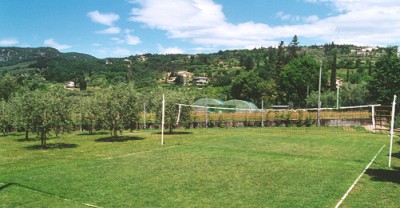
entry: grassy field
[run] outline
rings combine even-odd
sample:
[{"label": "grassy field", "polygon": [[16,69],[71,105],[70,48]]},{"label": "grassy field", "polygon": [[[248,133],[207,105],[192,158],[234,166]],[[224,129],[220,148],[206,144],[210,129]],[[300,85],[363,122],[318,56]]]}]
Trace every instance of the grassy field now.
[{"label": "grassy field", "polygon": [[183,130],[165,137],[166,145],[160,146],[160,133],[149,131],[126,133],[120,141],[113,141],[106,132],[93,135],[77,132],[50,139],[48,149],[43,150],[39,148],[40,141],[23,141],[23,134],[16,134],[6,137],[0,137],[0,207],[85,207],[89,204],[100,207],[334,207],[350,186],[383,145],[387,145],[342,205],[344,207],[398,207],[400,192],[400,144],[397,136],[394,150],[392,168],[387,168],[387,160],[389,137],[384,134],[372,134],[352,129],[326,128],[224,128]]}]

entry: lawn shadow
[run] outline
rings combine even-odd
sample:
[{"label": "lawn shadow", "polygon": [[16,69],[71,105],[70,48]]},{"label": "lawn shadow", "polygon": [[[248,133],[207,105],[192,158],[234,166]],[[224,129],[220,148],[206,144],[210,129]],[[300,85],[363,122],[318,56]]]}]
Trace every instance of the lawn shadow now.
[{"label": "lawn shadow", "polygon": [[101,135],[105,135],[110,133],[106,132],[94,132],[90,133],[86,131],[87,132],[82,132],[76,135],[83,136],[88,136]]},{"label": "lawn shadow", "polygon": [[14,185],[14,183],[6,183],[8,184],[0,185],[0,191],[10,186]]},{"label": "lawn shadow", "polygon": [[144,140],[144,138],[143,137],[129,136],[111,137],[113,136],[109,137],[105,137],[94,140],[97,142],[122,142],[133,141]]},{"label": "lawn shadow", "polygon": [[368,169],[365,173],[371,176],[373,181],[391,182],[394,183],[400,184],[400,176],[399,178],[400,172],[400,168],[394,168],[394,170],[378,169]]},{"label": "lawn shadow", "polygon": [[[172,132],[164,132],[165,135],[182,135],[193,134],[193,132],[178,132],[180,131],[176,132],[174,131]],[[161,134],[161,132],[154,132],[156,133],[152,133],[155,134]]]},{"label": "lawn shadow", "polygon": [[23,138],[15,140],[18,142],[31,142],[40,141],[40,138],[28,138],[28,140],[24,139],[26,138]]},{"label": "lawn shadow", "polygon": [[[79,147],[78,146],[77,144],[58,143],[49,143],[51,144],[46,144],[46,147],[43,149],[67,149]],[[35,145],[31,146],[25,147],[25,149],[32,150],[41,150],[42,148],[42,146],[40,145]]]},{"label": "lawn shadow", "polygon": [[399,158],[400,160],[400,152],[396,153],[394,153],[393,152],[392,157]]}]

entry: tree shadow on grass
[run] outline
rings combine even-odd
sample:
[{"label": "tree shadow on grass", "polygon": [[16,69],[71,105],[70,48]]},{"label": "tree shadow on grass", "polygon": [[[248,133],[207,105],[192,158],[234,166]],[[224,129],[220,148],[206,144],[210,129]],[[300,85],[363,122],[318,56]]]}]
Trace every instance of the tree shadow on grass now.
[{"label": "tree shadow on grass", "polygon": [[46,144],[46,147],[44,148],[43,149],[41,145],[36,145],[25,147],[25,149],[32,150],[50,149],[66,149],[75,148],[79,146],[76,144],[59,143],[49,143],[51,144]]},{"label": "tree shadow on grass", "polygon": [[371,176],[373,181],[391,182],[394,183],[400,184],[400,168],[394,168],[394,170],[378,169],[368,169],[365,173]]},{"label": "tree shadow on grass", "polygon": [[24,138],[19,139],[15,140],[18,142],[31,142],[40,141],[40,138],[30,138],[27,140]]},{"label": "tree shadow on grass", "polygon": [[[193,134],[193,132],[178,132],[172,131],[174,132],[164,132],[165,135],[182,135]],[[161,132],[154,132],[156,133],[152,133],[155,134],[161,134]]]},{"label": "tree shadow on grass", "polygon": [[129,136],[122,136],[118,137],[105,137],[94,140],[97,142],[119,142],[136,141],[145,139],[143,137]]},{"label": "tree shadow on grass", "polygon": [[[400,160],[400,152],[396,153],[394,153],[393,152],[392,157],[399,158]],[[400,176],[399,175],[399,177],[400,177]]]},{"label": "tree shadow on grass", "polygon": [[88,136],[101,135],[105,135],[110,133],[108,132],[91,132],[93,133],[86,132],[82,132],[76,135],[83,136]]}]

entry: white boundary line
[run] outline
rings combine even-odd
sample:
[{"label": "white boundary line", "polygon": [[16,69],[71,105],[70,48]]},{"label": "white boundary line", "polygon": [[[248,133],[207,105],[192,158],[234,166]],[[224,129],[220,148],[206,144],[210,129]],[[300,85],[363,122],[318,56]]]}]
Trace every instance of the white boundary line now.
[{"label": "white boundary line", "polygon": [[79,204],[89,207],[98,208],[102,208],[102,207],[94,205],[87,203],[85,203],[77,201],[70,199],[65,198],[55,195],[44,192],[34,189],[31,188],[23,185],[21,185],[18,183],[13,183],[13,185],[17,186],[23,189],[28,190],[32,192],[38,193],[44,195],[54,198],[60,199],[61,200],[68,201]]},{"label": "white boundary line", "polygon": [[384,144],[379,151],[370,162],[358,177],[350,187],[341,199],[337,204],[335,207],[336,208],[338,208],[346,198],[352,190],[357,183],[358,183],[359,179],[363,176],[366,171],[374,161],[376,158],[378,156],[385,146]]}]

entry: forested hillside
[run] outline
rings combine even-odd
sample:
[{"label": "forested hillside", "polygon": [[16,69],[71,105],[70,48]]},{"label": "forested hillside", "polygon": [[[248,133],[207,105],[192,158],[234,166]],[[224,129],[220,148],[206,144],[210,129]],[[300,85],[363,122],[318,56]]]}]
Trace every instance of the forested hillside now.
[{"label": "forested hillside", "polygon": [[[248,50],[229,50],[211,54],[169,55],[150,54],[136,55],[123,58],[115,58],[99,59],[86,54],[74,53],[62,53],[52,48],[0,48],[0,72],[2,77],[11,76],[16,79],[18,84],[27,86],[32,90],[56,83],[74,82],[74,89],[91,92],[105,88],[118,83],[134,83],[137,90],[142,91],[157,88],[163,88],[190,91],[198,98],[203,97],[210,97],[223,100],[230,99],[239,99],[251,101],[260,107],[262,99],[267,104],[282,104],[294,107],[316,107],[319,68],[322,62],[322,101],[325,106],[334,106],[336,102],[336,81],[340,82],[340,102],[342,106],[349,105],[358,105],[379,102],[388,102],[391,98],[380,98],[377,94],[384,90],[374,90],[377,86],[384,89],[386,85],[375,79],[382,68],[384,57],[393,57],[397,61],[396,51],[392,47],[382,48],[360,47],[352,45],[339,45],[332,43],[323,45],[305,46],[300,46],[296,36],[288,45],[281,41],[279,47],[259,48]],[[192,82],[193,77],[204,77],[210,81],[200,85]]]}]

